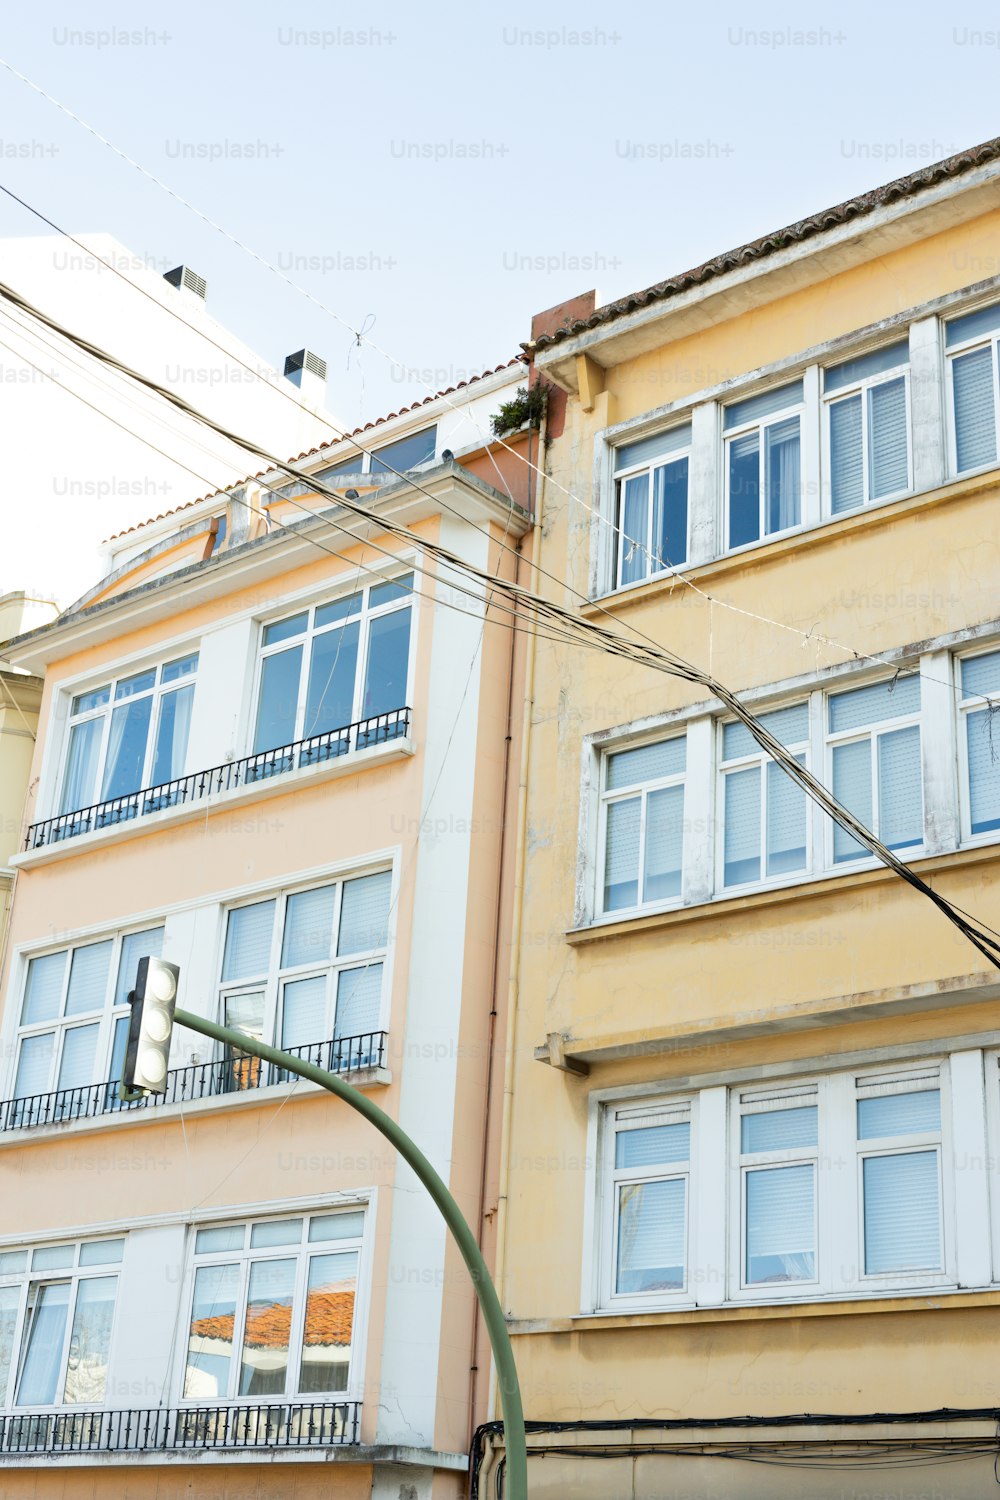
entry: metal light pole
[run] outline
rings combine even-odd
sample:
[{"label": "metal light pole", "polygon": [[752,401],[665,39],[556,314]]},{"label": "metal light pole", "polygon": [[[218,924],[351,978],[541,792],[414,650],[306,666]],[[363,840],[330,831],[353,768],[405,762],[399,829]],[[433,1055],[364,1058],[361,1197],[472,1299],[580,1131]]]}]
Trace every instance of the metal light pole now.
[{"label": "metal light pole", "polygon": [[469,1272],[487,1328],[499,1380],[503,1413],[509,1500],[527,1500],[527,1459],[523,1408],[514,1357],[502,1309],[485,1262],[474,1235],[446,1184],[410,1137],[369,1098],[337,1075],[292,1055],[178,1008],[173,1015],[176,1023],[322,1086],[363,1115],[399,1152],[429,1192],[456,1241]]}]

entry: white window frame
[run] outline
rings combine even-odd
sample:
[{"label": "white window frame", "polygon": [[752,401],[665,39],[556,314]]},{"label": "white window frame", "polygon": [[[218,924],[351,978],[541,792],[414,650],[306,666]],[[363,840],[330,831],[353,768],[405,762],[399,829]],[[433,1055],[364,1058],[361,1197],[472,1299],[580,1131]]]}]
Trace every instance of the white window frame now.
[{"label": "white window frame", "polygon": [[[383,443],[378,447],[358,453],[345,460],[333,459],[331,463],[314,471],[315,477],[320,478],[324,467],[335,468],[340,467],[341,463],[352,463],[357,459],[357,466],[344,472],[354,474],[371,473],[371,458],[378,459],[380,454],[390,448],[411,438],[415,438],[426,432],[434,432],[434,451],[430,458],[424,460],[414,469],[399,472],[419,472],[437,462],[437,447],[439,423],[435,422],[402,434]],[[330,475],[322,478],[323,483],[336,483],[338,476]],[[392,479],[395,475],[389,474],[387,478]],[[282,498],[279,492],[276,499]]]},{"label": "white window frame", "polygon": [[[66,1088],[65,1113],[52,1118],[67,1121],[78,1117],[71,1104],[72,1095],[115,1082],[108,1079],[118,1022],[129,1015],[128,1003],[114,1004],[125,940],[133,934],[166,927],[164,918],[151,919],[109,933],[96,934],[66,943],[20,952],[18,983],[10,985],[10,994],[18,996],[10,1036],[11,1060],[8,1070],[4,1096],[9,1108],[17,1108],[14,1095],[23,1039],[54,1032],[55,1036],[49,1076],[50,1088],[40,1091],[43,1095],[57,1092],[66,1036],[69,1031],[96,1024],[100,1027],[95,1049],[94,1077],[88,1085]],[[104,997],[99,1008],[66,1016],[65,1011],[74,951],[111,941],[112,947]],[[31,961],[60,953],[66,954],[58,1014],[51,1019],[23,1024],[20,1019],[25,1001]],[[107,1105],[108,1113],[115,1106]]]},{"label": "white window frame", "polygon": [[[923,764],[924,727],[922,722],[924,705],[923,693],[918,711],[851,729],[838,731],[830,731],[830,702],[833,697],[889,679],[876,679],[875,683],[868,681],[839,685],[823,693],[823,730],[825,745],[825,763],[826,785],[833,791],[833,752],[835,747],[852,742],[871,740],[872,810],[871,832],[881,838],[879,823],[879,767],[878,740],[884,734],[916,726],[920,735],[921,751],[921,837],[919,841],[898,851],[899,858],[907,861],[920,858],[926,850],[926,791]],[[866,852],[850,859],[834,860],[835,821],[827,816],[824,860],[826,873],[834,874],[877,863],[876,856]],[[920,675],[917,671],[902,676]]]},{"label": "white window frame", "polygon": [[[696,1105],[690,1097],[670,1096],[665,1098],[624,1101],[621,1105],[607,1104],[603,1114],[602,1170],[603,1190],[601,1195],[598,1264],[599,1305],[606,1309],[625,1310],[690,1303],[693,1237],[693,1208],[695,1196],[692,1190],[693,1169],[696,1158]],[[621,1186],[628,1184],[683,1180],[685,1205],[685,1244],[683,1285],[679,1289],[625,1294],[616,1290]],[[615,1164],[616,1142],[619,1134],[657,1124],[684,1124],[691,1128],[688,1161],[618,1169]]]},{"label": "white window frame", "polygon": [[[362,1340],[365,1320],[361,1315],[367,1293],[367,1244],[370,1224],[369,1204],[363,1203],[310,1210],[287,1211],[268,1217],[199,1222],[190,1229],[184,1291],[180,1308],[181,1322],[177,1343],[176,1403],[183,1408],[239,1406],[265,1404],[325,1404],[332,1401],[361,1401],[364,1387]],[[351,1352],[347,1390],[304,1394],[294,1389],[283,1394],[240,1396],[237,1388],[245,1325],[251,1266],[256,1262],[296,1259],[292,1317],[289,1336],[288,1385],[297,1385],[300,1376],[309,1266],[314,1256],[354,1252],[357,1256],[357,1275],[351,1333]],[[207,1402],[204,1397],[184,1395],[189,1337],[193,1315],[196,1273],[201,1267],[235,1264],[240,1268],[239,1290],[235,1313],[229,1379],[230,1394],[218,1396]],[[312,1219],[332,1217],[340,1212],[365,1214],[361,1236],[327,1241],[308,1241],[308,1229]],[[302,1221],[299,1239],[295,1244],[250,1247],[252,1229],[260,1224],[275,1224],[297,1219]],[[243,1248],[237,1249],[196,1252],[198,1231],[243,1228]]]},{"label": "white window frame", "polygon": [[[116,1282],[115,1305],[109,1343],[108,1372],[113,1368],[119,1317],[119,1301],[123,1255],[102,1263],[80,1265],[81,1247],[86,1244],[121,1246],[124,1252],[124,1236],[100,1236],[93,1240],[55,1242],[2,1250],[0,1256],[25,1254],[25,1267],[15,1271],[4,1271],[0,1261],[0,1287],[17,1287],[20,1292],[6,1390],[0,1387],[0,1410],[14,1418],[39,1413],[65,1412],[72,1414],[86,1409],[88,1402],[68,1402],[62,1397],[49,1404],[14,1404],[26,1353],[26,1316],[32,1287],[69,1282],[71,1288],[59,1367],[58,1390],[65,1390],[67,1365],[80,1285],[87,1280],[115,1277]],[[63,1244],[72,1251],[72,1263],[64,1268],[31,1268],[35,1252],[58,1248]]]},{"label": "white window frame", "polygon": [[989,1218],[991,1234],[992,1274],[994,1282],[1000,1283],[1000,1051],[986,1051],[983,1058],[984,1067],[986,1141],[986,1159],[984,1167],[989,1186]]},{"label": "white window frame", "polygon": [[[599,821],[594,910],[603,919],[622,919],[636,913],[670,909],[684,905],[684,883],[687,858],[687,828],[682,826],[681,890],[679,895],[666,901],[643,903],[641,899],[645,857],[648,797],[651,793],[679,785],[685,790],[685,811],[683,823],[687,824],[687,755],[685,755],[685,770],[663,777],[611,790],[607,788],[608,769],[611,757],[622,752],[644,748],[669,740],[687,738],[684,729],[679,733],[665,733],[635,741],[617,742],[602,747],[599,766]],[[634,799],[638,794],[641,798],[639,847],[637,858],[637,903],[634,907],[606,909],[604,904],[607,810],[612,803]]]},{"label": "white window frame", "polygon": [[[725,406],[721,414],[722,430],[723,506],[720,555],[736,554],[802,531],[806,506],[805,497],[807,478],[806,456],[807,452],[806,421],[809,408],[808,396],[804,385],[802,399],[765,415],[753,418],[730,428],[725,427]],[[793,525],[774,531],[766,531],[767,492],[766,487],[766,429],[794,417],[799,419],[800,468],[799,473],[799,518]],[[759,531],[756,539],[733,545],[730,540],[730,485],[731,481],[730,444],[754,431],[759,432],[758,459],[758,511]],[[730,405],[767,394],[767,388],[758,392],[748,392]],[[804,374],[789,377],[789,383],[804,379]]]},{"label": "white window frame", "polygon": [[[296,980],[324,976],[326,984],[325,1011],[325,1036],[315,1038],[317,1044],[331,1041],[335,1030],[338,983],[340,972],[382,964],[382,981],[378,1021],[373,1031],[388,1031],[391,988],[390,956],[393,949],[393,918],[397,893],[395,872],[392,866],[383,864],[249,897],[224,905],[217,969],[217,1013],[223,1025],[227,999],[264,991],[263,1035],[279,1046],[282,1030],[285,985]],[[344,955],[333,954],[328,960],[282,967],[281,956],[288,903],[292,896],[330,887],[335,891],[331,931],[335,939],[339,933],[344,885],[352,880],[386,872],[391,874],[386,946]],[[230,912],[274,900],[275,904],[267,968],[256,977],[226,980],[222,977]]]},{"label": "white window frame", "polygon": [[[133,665],[128,670],[105,676],[92,686],[78,685],[66,690],[67,714],[55,791],[55,808],[60,807],[64,798],[73,730],[79,725],[100,718],[104,720],[96,766],[94,800],[85,807],[132,796],[155,785],[152,775],[163,700],[171,693],[193,685],[197,693],[199,651],[196,647],[145,666]],[[111,722],[115,709],[136,702],[145,697],[152,699],[142,775],[136,791],[104,798],[102,789],[105,773]],[[114,695],[119,685],[149,672],[156,673],[153,686],[117,701]],[[194,657],[196,665],[193,671],[165,684],[162,677],[164,669]],[[109,691],[107,702],[73,713],[74,700],[100,692],[105,688]],[[64,813],[55,812],[55,816],[69,816],[83,809],[67,808]],[[175,780],[187,774],[187,751],[184,765]]]},{"label": "white window frame", "polygon": [[[856,1077],[854,1090],[857,1212],[856,1244],[858,1283],[864,1290],[893,1292],[915,1288],[955,1285],[954,1248],[951,1226],[954,1220],[954,1192],[951,1177],[951,1101],[947,1066],[936,1064],[918,1068],[863,1073]],[[940,1267],[906,1271],[868,1273],[865,1268],[864,1233],[864,1161],[871,1158],[910,1154],[934,1150],[937,1160]],[[940,1131],[861,1139],[857,1132],[857,1103],[864,1098],[930,1091],[940,1091]]]},{"label": "white window frame", "polygon": [[[861,379],[830,392],[823,391],[823,457],[826,482],[823,486],[825,517],[837,521],[860,513],[872,506],[890,502],[912,493],[914,468],[909,353],[907,348],[906,360],[890,369]],[[870,426],[868,393],[873,388],[902,377],[904,381],[904,392],[907,456],[907,483],[905,487],[873,498],[870,493]],[[833,512],[832,442],[831,437],[831,409],[835,405],[858,394],[861,398],[862,424],[862,462],[863,496],[861,505],[844,511]],[[863,358],[860,354],[848,358]]]},{"label": "white window frame", "polygon": [[[968,754],[968,738],[967,719],[975,712],[989,711],[988,704],[992,700],[978,694],[965,696],[962,684],[962,664],[979,656],[992,655],[1000,652],[1000,643],[993,643],[988,649],[956,654],[953,658],[955,677],[954,690],[957,718],[957,746],[959,778],[960,836],[962,845],[976,846],[994,843],[1000,840],[1000,828],[979,833],[972,832],[970,768]],[[998,775],[1000,773],[1000,714],[998,714],[994,727],[997,738]],[[1000,690],[995,699],[1000,710]]]},{"label": "white window frame", "polygon": [[[693,440],[659,457],[618,468],[616,455],[620,449],[642,440],[633,438],[627,443],[620,443],[611,450],[611,488],[614,514],[613,525],[612,590],[637,587],[655,578],[669,575],[688,567],[691,548],[692,517],[691,510],[691,477]],[[688,465],[687,486],[687,521],[684,558],[674,562],[662,562],[658,567],[654,565],[653,522],[654,518],[654,475],[655,471],[685,459]],[[624,503],[626,482],[644,474],[648,475],[648,496],[645,553],[647,572],[641,577],[623,583],[622,572],[624,560]],[[668,438],[673,429],[665,429],[663,436]],[[690,419],[679,426],[690,426]]]},{"label": "white window frame", "polygon": [[[980,333],[950,347],[946,344],[946,332],[950,319],[943,319],[941,326],[941,344],[945,375],[947,424],[948,428],[948,474],[954,479],[992,471],[1000,465],[1000,327],[990,333]],[[975,468],[960,470],[958,466],[953,377],[953,363],[955,359],[979,349],[991,348],[992,363],[994,412],[994,432],[997,458]],[[954,316],[960,318],[981,309],[968,306]],[[983,310],[990,304],[983,304]]]},{"label": "white window frame", "polygon": [[[793,1297],[816,1295],[828,1289],[824,1276],[826,1256],[822,1243],[820,1206],[824,1188],[821,1179],[822,1161],[820,1079],[809,1082],[755,1089],[734,1088],[730,1093],[731,1133],[730,1150],[737,1180],[733,1207],[730,1246],[729,1296],[732,1301],[772,1301]],[[816,1276],[788,1283],[750,1282],[747,1278],[747,1176],[753,1170],[812,1164]],[[804,1106],[815,1106],[817,1110],[817,1145],[752,1153],[742,1151],[742,1120],[746,1115],[767,1113]]]},{"label": "white window frame", "polygon": [[[409,587],[411,571],[361,583],[357,587],[332,596],[300,602],[297,606],[287,607],[261,621],[254,667],[254,686],[247,729],[247,754],[265,756],[283,745],[260,751],[254,749],[263,680],[263,663],[267,658],[301,646],[302,650],[293,736],[284,745],[294,744],[303,739],[304,720],[308,694],[313,644],[317,637],[344,629],[354,618],[359,620],[359,639],[350,725],[362,721],[361,711],[369,656],[371,622],[394,612],[410,611],[406,690],[403,703],[395,706],[400,709],[411,706],[409,700],[413,684],[416,624],[415,595]],[[327,625],[315,627],[316,611],[360,594],[362,601],[359,610]],[[307,622],[303,630],[273,643],[264,644],[266,628],[301,614],[306,614]],[[369,603],[371,591],[388,584],[402,585],[405,578],[405,597],[393,599],[372,608]],[[336,725],[330,730],[317,732],[312,738],[320,738],[348,725]]]},{"label": "white window frame", "polygon": [[[716,895],[721,898],[733,894],[743,894],[808,878],[814,870],[812,801],[803,791],[805,802],[806,859],[803,869],[768,876],[766,872],[767,850],[767,767],[774,759],[758,745],[745,755],[724,759],[724,733],[726,725],[738,722],[732,719],[716,719],[715,724],[715,761],[718,816],[716,820],[714,860]],[[754,767],[761,767],[760,828],[761,876],[758,880],[726,884],[725,873],[726,782],[733,773]],[[759,710],[759,717],[804,704],[807,711],[807,728],[805,738],[785,747],[792,754],[801,758],[809,770],[812,754],[815,693]]]}]

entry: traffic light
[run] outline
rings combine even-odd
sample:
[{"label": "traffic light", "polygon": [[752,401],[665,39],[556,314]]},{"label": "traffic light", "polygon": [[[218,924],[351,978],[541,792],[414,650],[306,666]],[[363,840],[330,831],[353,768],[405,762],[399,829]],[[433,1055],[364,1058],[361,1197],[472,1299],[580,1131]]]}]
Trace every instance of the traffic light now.
[{"label": "traffic light", "polygon": [[179,967],[159,958],[143,957],[138,964],[135,988],[129,996],[131,1008],[128,1038],[119,1096],[124,1101],[139,1099],[148,1093],[165,1093],[169,1053],[178,988]]}]

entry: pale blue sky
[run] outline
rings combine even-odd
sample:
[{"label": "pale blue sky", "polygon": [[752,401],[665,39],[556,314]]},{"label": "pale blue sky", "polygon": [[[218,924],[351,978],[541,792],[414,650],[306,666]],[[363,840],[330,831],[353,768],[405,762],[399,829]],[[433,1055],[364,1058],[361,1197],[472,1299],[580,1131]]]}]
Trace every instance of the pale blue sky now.
[{"label": "pale blue sky", "polygon": [[[375,315],[372,336],[436,388],[514,354],[535,310],[594,285],[607,300],[997,132],[1000,12],[983,6],[954,17],[949,7],[872,5],[756,9],[734,4],[689,11],[634,3],[529,6],[248,4],[235,8],[177,1],[169,6],[52,4],[7,14],[1,51],[12,62],[340,313],[353,328]],[[348,359],[351,336],[6,73],[0,73],[3,180],[73,232],[106,231],[164,268],[185,260],[208,279],[211,312],[274,363],[305,343],[329,359],[331,408],[350,422],[380,414],[426,393],[419,380],[404,382],[372,350]],[[39,233],[38,222],[5,200],[0,206],[0,235]],[[79,35],[117,30],[145,34],[139,46]],[[328,33],[311,45],[301,34]]]}]

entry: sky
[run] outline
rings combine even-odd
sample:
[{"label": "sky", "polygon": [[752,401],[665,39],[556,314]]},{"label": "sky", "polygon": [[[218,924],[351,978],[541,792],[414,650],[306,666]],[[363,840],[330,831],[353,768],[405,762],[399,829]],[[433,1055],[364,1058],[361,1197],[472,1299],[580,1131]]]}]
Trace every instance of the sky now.
[{"label": "sky", "polygon": [[[111,6],[91,2],[20,8],[6,16],[0,56],[161,181],[160,187],[6,69],[0,69],[0,182],[71,234],[111,234],[156,273],[185,262],[207,279],[210,313],[280,372],[285,354],[306,345],[327,359],[329,408],[349,428],[509,359],[528,336],[532,314],[594,286],[605,302],[999,132],[1000,11],[913,4],[903,14],[897,6],[655,8],[647,3],[462,6],[286,4]],[[60,513],[74,498],[40,485],[31,504],[51,507],[56,527],[23,526],[0,554],[0,589],[48,585],[67,602],[96,570],[96,554],[53,565]],[[57,432],[39,399],[36,418],[7,423],[4,445],[35,446],[63,474],[72,470],[82,424],[98,446],[110,440],[95,412]],[[116,509],[93,509],[93,542],[143,517],[142,497],[116,498]],[[39,235],[46,229],[27,209],[0,195],[0,237]],[[205,492],[189,477],[173,486],[172,502]],[[91,518],[76,510],[74,548]],[[226,232],[210,226],[180,200],[186,199]]]}]

